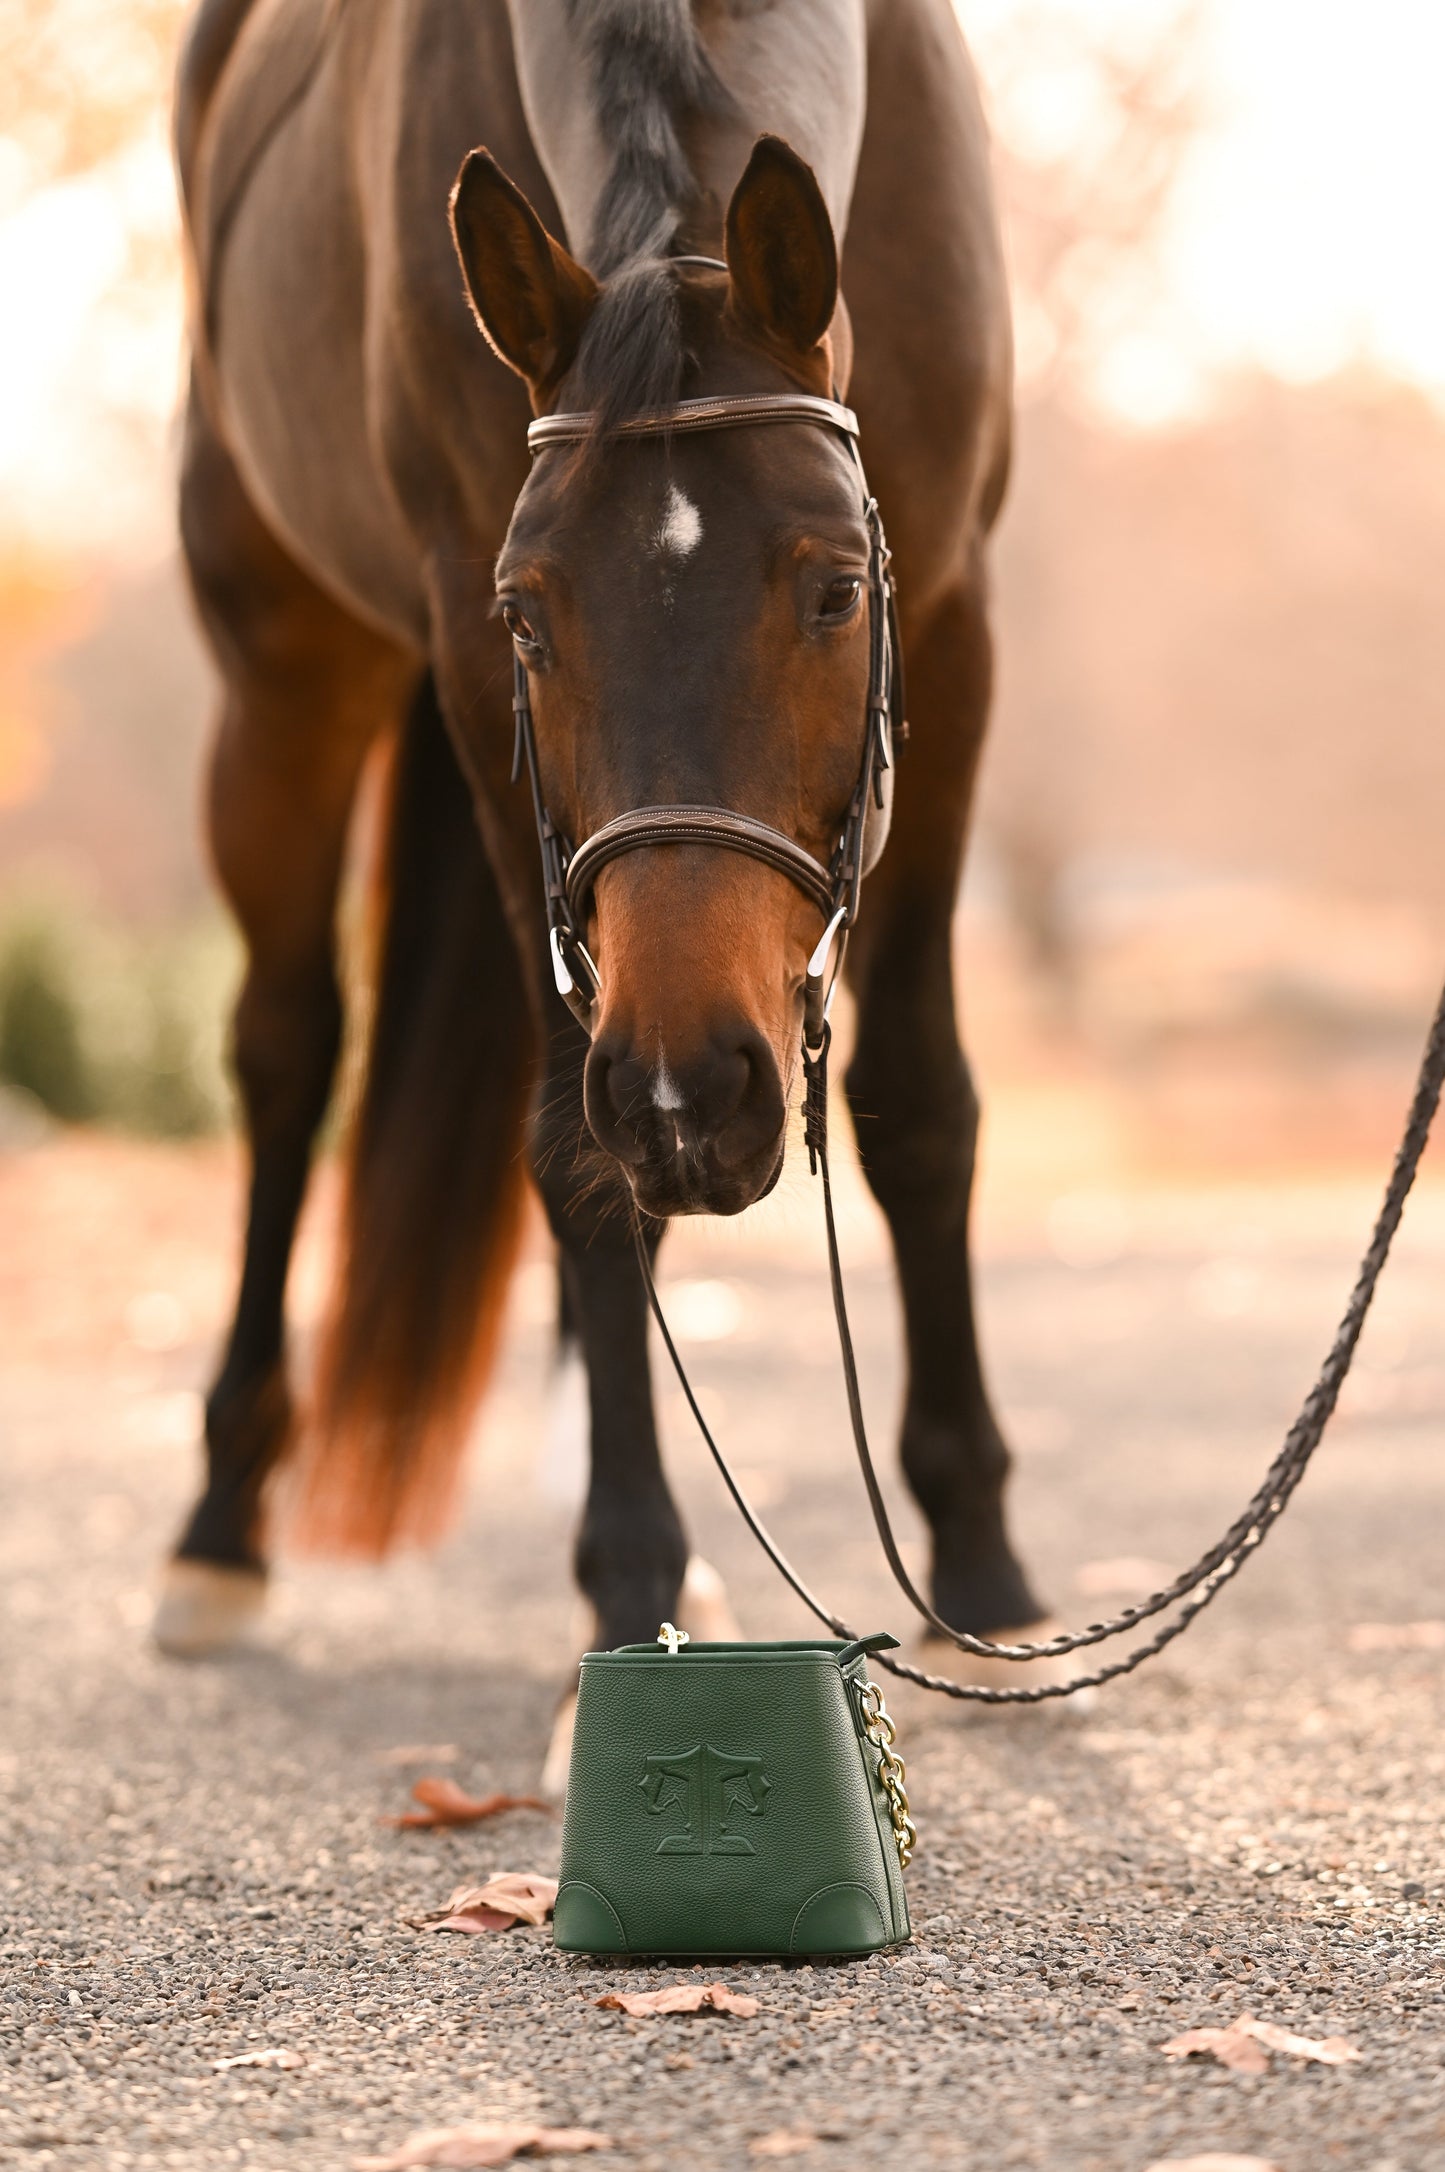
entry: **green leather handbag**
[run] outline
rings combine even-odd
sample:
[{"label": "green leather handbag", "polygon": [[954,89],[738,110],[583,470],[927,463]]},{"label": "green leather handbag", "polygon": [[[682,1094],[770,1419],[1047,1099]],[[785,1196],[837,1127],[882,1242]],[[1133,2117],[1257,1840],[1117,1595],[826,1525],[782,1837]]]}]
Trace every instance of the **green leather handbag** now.
[{"label": "green leather handbag", "polygon": [[908,1816],[904,1769],[879,1690],[865,1676],[868,1653],[896,1647],[895,1638],[693,1645],[666,1624],[655,1647],[637,1645],[588,1654],[582,1661],[554,1922],[555,1942],[565,1950],[595,1954],[767,1957],[864,1954],[900,1943],[911,1934],[902,1874],[916,1837]]}]

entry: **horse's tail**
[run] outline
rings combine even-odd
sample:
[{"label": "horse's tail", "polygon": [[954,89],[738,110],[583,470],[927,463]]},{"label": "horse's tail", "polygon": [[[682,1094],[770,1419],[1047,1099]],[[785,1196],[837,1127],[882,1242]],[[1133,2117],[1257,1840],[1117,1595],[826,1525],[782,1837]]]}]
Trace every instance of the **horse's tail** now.
[{"label": "horse's tail", "polygon": [[301,1541],[326,1550],[377,1556],[398,1540],[428,1541],[443,1529],[454,1500],[466,1427],[493,1356],[523,1216],[525,1123],[533,1039],[517,954],[429,674],[418,691],[397,747],[380,890],[381,934],[375,1017],[361,1106],[353,1130],[336,1290],[319,1363],[314,1419],[301,1442],[296,1532]]}]

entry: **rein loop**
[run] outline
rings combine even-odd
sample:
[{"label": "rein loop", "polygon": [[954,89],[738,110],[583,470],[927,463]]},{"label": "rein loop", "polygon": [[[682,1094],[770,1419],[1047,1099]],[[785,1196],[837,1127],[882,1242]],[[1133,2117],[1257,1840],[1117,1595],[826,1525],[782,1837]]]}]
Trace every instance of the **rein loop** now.
[{"label": "rein loop", "polygon": [[[638,808],[617,816],[574,849],[552,821],[542,790],[526,667],[514,648],[515,781],[527,770],[538,834],[550,944],[558,991],[588,1031],[602,980],[583,938],[593,886],[603,867],[629,851],[672,844],[707,845],[742,853],[789,877],[818,910],[826,925],[806,972],[803,1037],[805,1138],[812,1168],[822,1176],[830,1281],[856,1455],[880,1540],[895,1581],[932,1633],[969,1654],[1017,1661],[1063,1656],[1113,1639],[1176,1607],[1178,1611],[1125,1656],[1067,1681],[1011,1689],[955,1682],[877,1652],[874,1663],[904,1679],[953,1698],[995,1704],[1051,1701],[1123,1676],[1172,1642],[1238,1572],[1268,1534],[1297,1487],[1333,1413],[1445,1086],[1445,991],[1432,1023],[1404,1134],[1372,1237],[1335,1338],[1314,1386],[1256,1493],[1221,1539],[1169,1585],[1111,1619],[1034,1644],[997,1644],[950,1627],[916,1587],[897,1544],[869,1445],[844,1290],[828,1163],[827,1104],[828,1011],[866,867],[864,834],[870,811],[885,807],[883,781],[906,737],[896,595],[879,511],[863,480],[856,416],[840,403],[801,393],[688,400],[626,419],[612,434],[623,440],[793,420],[839,431],[858,471],[869,535],[869,687],[860,771],[830,864],[825,866],[795,840],[760,819],[727,808],[681,805]],[[741,1490],[702,1413],[662,1311],[640,1218],[634,1218],[636,1250],[646,1295],[695,1422],[744,1520],[797,1596],[836,1635],[852,1641],[856,1634],[811,1591],[781,1552]],[[595,434],[595,415],[561,413],[535,419],[527,434],[531,453],[582,442]]]},{"label": "rein loop", "polygon": [[[1171,1644],[1240,1571],[1273,1529],[1309,1465],[1332,1417],[1445,1089],[1445,992],[1443,988],[1425,1045],[1403,1135],[1373,1231],[1342,1318],[1318,1376],[1256,1492],[1228,1530],[1199,1560],[1154,1594],[1110,1619],[1036,1643],[999,1644],[954,1629],[928,1604],[909,1574],[895,1537],[867,1438],[856,1362],[847,1314],[827,1154],[827,1031],[815,1052],[805,1048],[805,1138],[813,1168],[822,1175],[830,1281],[855,1449],[878,1535],[895,1582],[934,1636],[971,1655],[1019,1662],[1065,1656],[1125,1635],[1175,1606],[1179,1610],[1125,1655],[1065,1681],[1010,1688],[955,1681],[878,1652],[873,1662],[903,1680],[954,1699],[995,1705],[1051,1702],[1120,1679]],[[774,1565],[807,1608],[836,1635],[852,1640],[856,1633],[811,1591],[780,1550],[739,1486],[701,1410],[662,1311],[640,1222],[634,1215],[636,1249],[646,1296],[695,1422],[735,1504]]]}]

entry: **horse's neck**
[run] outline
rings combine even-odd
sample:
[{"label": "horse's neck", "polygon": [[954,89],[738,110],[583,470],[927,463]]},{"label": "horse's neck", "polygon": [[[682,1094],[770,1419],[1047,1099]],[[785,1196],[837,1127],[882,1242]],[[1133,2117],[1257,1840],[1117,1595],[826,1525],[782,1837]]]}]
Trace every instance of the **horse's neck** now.
[{"label": "horse's neck", "polygon": [[[737,110],[737,120],[709,120],[687,127],[686,138],[699,185],[722,213],[757,136],[765,131],[783,137],[814,167],[840,241],[846,226],[861,143],[866,99],[866,42],[863,0],[691,0],[698,33]],[[531,133],[560,208],[570,247],[583,251],[612,161],[599,127],[580,11],[568,0],[508,0],[520,87]]]},{"label": "horse's neck", "polygon": [[862,140],[866,100],[866,32],[864,0],[772,0],[772,4],[740,6],[734,1],[695,9],[708,52],[742,119],[738,126],[706,128],[694,154],[701,184],[725,207],[758,135],[765,132],[783,137],[814,168],[840,244],[845,233]]}]

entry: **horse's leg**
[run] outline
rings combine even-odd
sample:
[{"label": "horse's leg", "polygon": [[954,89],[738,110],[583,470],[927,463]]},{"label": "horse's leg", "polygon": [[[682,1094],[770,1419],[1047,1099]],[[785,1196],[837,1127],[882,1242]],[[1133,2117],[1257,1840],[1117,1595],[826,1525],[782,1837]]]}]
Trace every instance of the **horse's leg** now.
[{"label": "horse's leg", "polygon": [[858,1004],[857,1040],[846,1082],[863,1168],[891,1227],[906,1322],[908,1377],[902,1436],[902,1466],[933,1534],[933,1603],[951,1625],[978,1634],[1033,1623],[1042,1612],[1008,1540],[1003,1503],[1009,1457],[989,1401],[976,1342],[969,1258],[969,1216],[979,1108],[957,1031],[952,978],[951,928],[974,775],[991,689],[991,647],[982,576],[947,601],[908,658],[912,743],[899,773],[892,834],[877,871],[869,878],[849,965]]},{"label": "horse's leg", "polygon": [[155,1625],[156,1640],[173,1653],[200,1653],[234,1640],[260,1606],[264,1574],[261,1496],[290,1432],[283,1326],[284,1290],[314,1136],[328,1101],[343,1017],[334,959],[334,911],[348,824],[363,761],[378,727],[397,717],[413,666],[356,624],[307,580],[279,548],[250,506],[228,456],[192,408],[182,489],[182,532],[195,597],[225,685],[210,774],[208,820],[214,867],[246,941],[247,965],[235,1016],[234,1057],[250,1144],[251,1178],[244,1262],[235,1314],[222,1365],[206,1405],[206,1481],[169,1566]]},{"label": "horse's leg", "polygon": [[[575,1556],[577,1579],[595,1611],[598,1638],[604,1648],[652,1637],[676,1605],[688,1557],[682,1526],[663,1473],[655,1421],[647,1341],[648,1309],[633,1246],[631,1208],[622,1179],[603,1168],[586,1128],[580,1084],[585,1047],[577,1028],[559,1026],[533,1129],[533,1164],[560,1253],[568,1319],[587,1370],[590,1410],[590,1474]],[[661,1227],[652,1224],[654,1250]]]},{"label": "horse's leg", "polygon": [[[688,1556],[687,1540],[660,1461],[648,1352],[648,1308],[632,1244],[632,1210],[621,1178],[605,1170],[587,1131],[580,1090],[585,1047],[576,1028],[559,1025],[533,1131],[533,1165],[559,1249],[567,1330],[575,1335],[587,1373],[590,1414],[590,1463],[588,1487],[574,1555],[577,1579],[593,1611],[595,1648],[653,1640],[663,1620],[680,1621],[702,1640],[726,1639],[738,1633],[719,1577],[706,1563]],[[542,1774],[544,1791],[558,1797],[564,1794],[576,1697],[568,1696],[558,1712]],[[654,1224],[654,1257],[661,1230]]]}]

